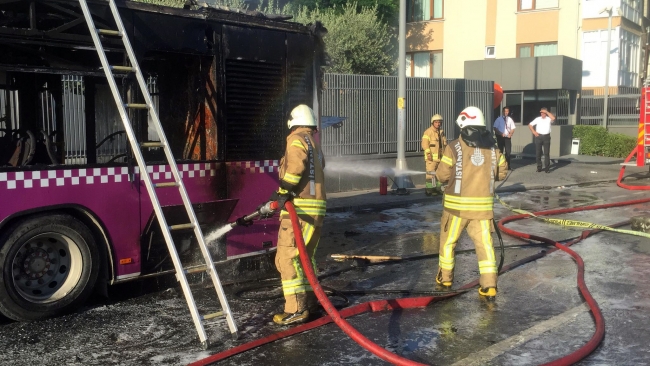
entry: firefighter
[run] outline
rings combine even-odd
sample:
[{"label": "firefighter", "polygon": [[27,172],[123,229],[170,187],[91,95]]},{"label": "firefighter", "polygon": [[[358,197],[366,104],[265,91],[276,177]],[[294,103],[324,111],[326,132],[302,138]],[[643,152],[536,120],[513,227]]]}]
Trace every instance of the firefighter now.
[{"label": "firefighter", "polygon": [[439,114],[435,114],[431,119],[431,126],[423,133],[421,145],[424,152],[424,156],[426,168],[426,182],[425,193],[428,197],[434,194],[441,194],[441,182],[436,179],[435,172],[440,162],[440,159],[447,144],[446,138],[444,132],[441,128],[443,117]]},{"label": "firefighter", "polygon": [[506,179],[507,167],[505,158],[496,147],[492,132],[487,129],[483,113],[476,107],[467,107],[460,114],[456,122],[461,128],[460,138],[451,141],[445,149],[436,173],[439,180],[448,183],[443,200],[444,209],[441,220],[441,228],[439,256],[439,268],[436,279],[438,289],[447,290],[451,288],[455,263],[454,250],[461,232],[466,229],[475,246],[480,276],[479,296],[493,300],[497,292],[497,267],[491,234],[492,228],[494,187],[495,181]]},{"label": "firefighter", "polygon": [[[279,169],[280,187],[271,197],[270,201],[278,201],[280,209],[288,201],[292,201],[299,218],[303,238],[315,272],[317,272],[314,256],[319,242],[323,220],[326,209],[326,196],[324,184],[324,173],[325,161],[319,145],[313,136],[317,129],[317,119],[312,109],[305,105],[299,105],[292,110],[288,126],[291,132],[288,137],[284,156],[281,160]],[[296,246],[293,227],[288,212],[283,209],[280,215],[280,225],[275,263],[277,269],[280,273],[285,301],[284,311],[274,315],[273,320],[276,324],[284,325],[305,322],[317,306],[317,300],[300,264],[299,253]]]}]

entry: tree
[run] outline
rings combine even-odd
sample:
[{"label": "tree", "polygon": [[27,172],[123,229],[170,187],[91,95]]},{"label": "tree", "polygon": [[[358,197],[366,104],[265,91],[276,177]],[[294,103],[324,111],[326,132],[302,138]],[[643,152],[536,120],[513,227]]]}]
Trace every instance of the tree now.
[{"label": "tree", "polygon": [[294,0],[290,1],[284,0],[279,0],[281,7],[283,2],[299,8],[305,7],[311,11],[318,9],[327,9],[331,8],[341,12],[345,7],[345,6],[354,4],[359,12],[364,8],[376,8],[376,12],[379,19],[384,23],[397,25],[398,17],[398,1],[390,0],[314,0]]},{"label": "tree", "polygon": [[392,29],[378,18],[377,5],[370,7],[363,7],[359,11],[356,3],[350,3],[338,8],[308,10],[304,7],[294,15],[295,21],[305,24],[321,21],[328,31],[324,38],[327,53],[331,59],[327,71],[333,73],[387,75],[392,74],[395,69],[395,38]]}]

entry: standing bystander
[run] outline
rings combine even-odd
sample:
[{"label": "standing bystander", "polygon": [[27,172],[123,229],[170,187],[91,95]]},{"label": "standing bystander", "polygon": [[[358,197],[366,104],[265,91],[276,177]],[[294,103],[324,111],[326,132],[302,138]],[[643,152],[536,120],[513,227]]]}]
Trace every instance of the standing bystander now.
[{"label": "standing bystander", "polygon": [[[551,124],[555,121],[555,116],[544,107],[540,111],[541,116],[536,118],[529,124],[529,128],[535,137],[536,156],[537,172],[546,171],[544,172],[549,173],[550,161],[550,146],[551,138],[550,134],[551,130]],[[543,170],[541,157],[542,157],[542,147],[544,151],[544,168]]]},{"label": "standing bystander", "polygon": [[498,148],[505,157],[507,163],[510,170],[513,170],[511,166],[511,140],[514,133],[516,127],[513,119],[509,116],[509,112],[510,112],[508,107],[503,107],[503,115],[499,117],[495,120],[493,128],[495,132],[497,141]]}]

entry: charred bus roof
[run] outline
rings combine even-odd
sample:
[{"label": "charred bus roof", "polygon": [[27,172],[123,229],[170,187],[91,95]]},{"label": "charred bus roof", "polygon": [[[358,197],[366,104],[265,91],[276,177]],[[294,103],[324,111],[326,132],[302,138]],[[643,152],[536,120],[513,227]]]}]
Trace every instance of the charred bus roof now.
[{"label": "charred bus roof", "polygon": [[[0,70],[12,71],[102,75],[85,19],[76,0],[18,0],[0,3],[0,44],[4,49],[0,56]],[[220,40],[223,27],[239,27],[247,29],[255,29],[271,36],[278,33],[313,35],[309,27],[296,23],[284,21],[290,17],[282,15],[267,15],[257,12],[235,10],[219,7],[205,7],[197,9],[181,9],[129,1],[117,1],[121,16],[136,54],[145,59],[149,53],[171,52],[209,56],[227,52],[228,43]],[[116,29],[106,1],[87,0],[97,27]],[[123,53],[123,47],[119,39],[103,39],[105,50],[117,57]]]}]

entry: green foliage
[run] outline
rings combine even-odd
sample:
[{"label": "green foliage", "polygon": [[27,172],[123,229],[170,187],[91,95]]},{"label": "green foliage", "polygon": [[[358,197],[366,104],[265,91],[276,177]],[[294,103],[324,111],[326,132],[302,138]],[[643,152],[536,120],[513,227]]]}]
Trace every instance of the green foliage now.
[{"label": "green foliage", "polygon": [[360,12],[365,8],[375,8],[379,20],[385,23],[390,24],[397,25],[398,19],[399,7],[398,9],[399,2],[391,0],[336,0],[294,0],[288,3],[298,9],[305,8],[310,11],[313,11],[317,9],[334,9],[334,12],[343,13],[345,7],[351,5],[355,7],[358,12]]},{"label": "green foliage", "polygon": [[317,8],[311,11],[304,7],[293,13],[296,22],[307,24],[321,21],[328,31],[324,38],[327,53],[331,59],[326,72],[349,74],[389,75],[395,71],[395,40],[394,35],[389,26],[379,20],[377,13],[377,6],[371,7],[364,7],[358,11],[356,3],[344,5],[340,8],[321,9]]},{"label": "green foliage", "polygon": [[573,138],[580,138],[580,154],[596,156],[603,156],[619,158],[625,158],[633,150],[636,145],[636,140],[632,137],[616,133],[610,133],[603,127],[582,125],[580,126],[574,126],[573,133]]},{"label": "green foliage", "polygon": [[133,0],[133,1],[151,4],[167,6],[171,7],[180,8],[184,6],[185,2],[185,0]]},{"label": "green foliage", "polygon": [[606,142],[604,150],[604,156],[614,157],[619,158],[623,158],[627,157],[637,144],[634,138],[626,135],[615,133],[610,133]]},{"label": "green foliage", "polygon": [[[208,3],[211,5],[217,5],[226,6],[232,8],[236,8],[245,10],[246,6],[243,0],[198,0],[198,4]],[[133,0],[133,1],[165,6],[180,8],[184,6],[187,0]]]}]

